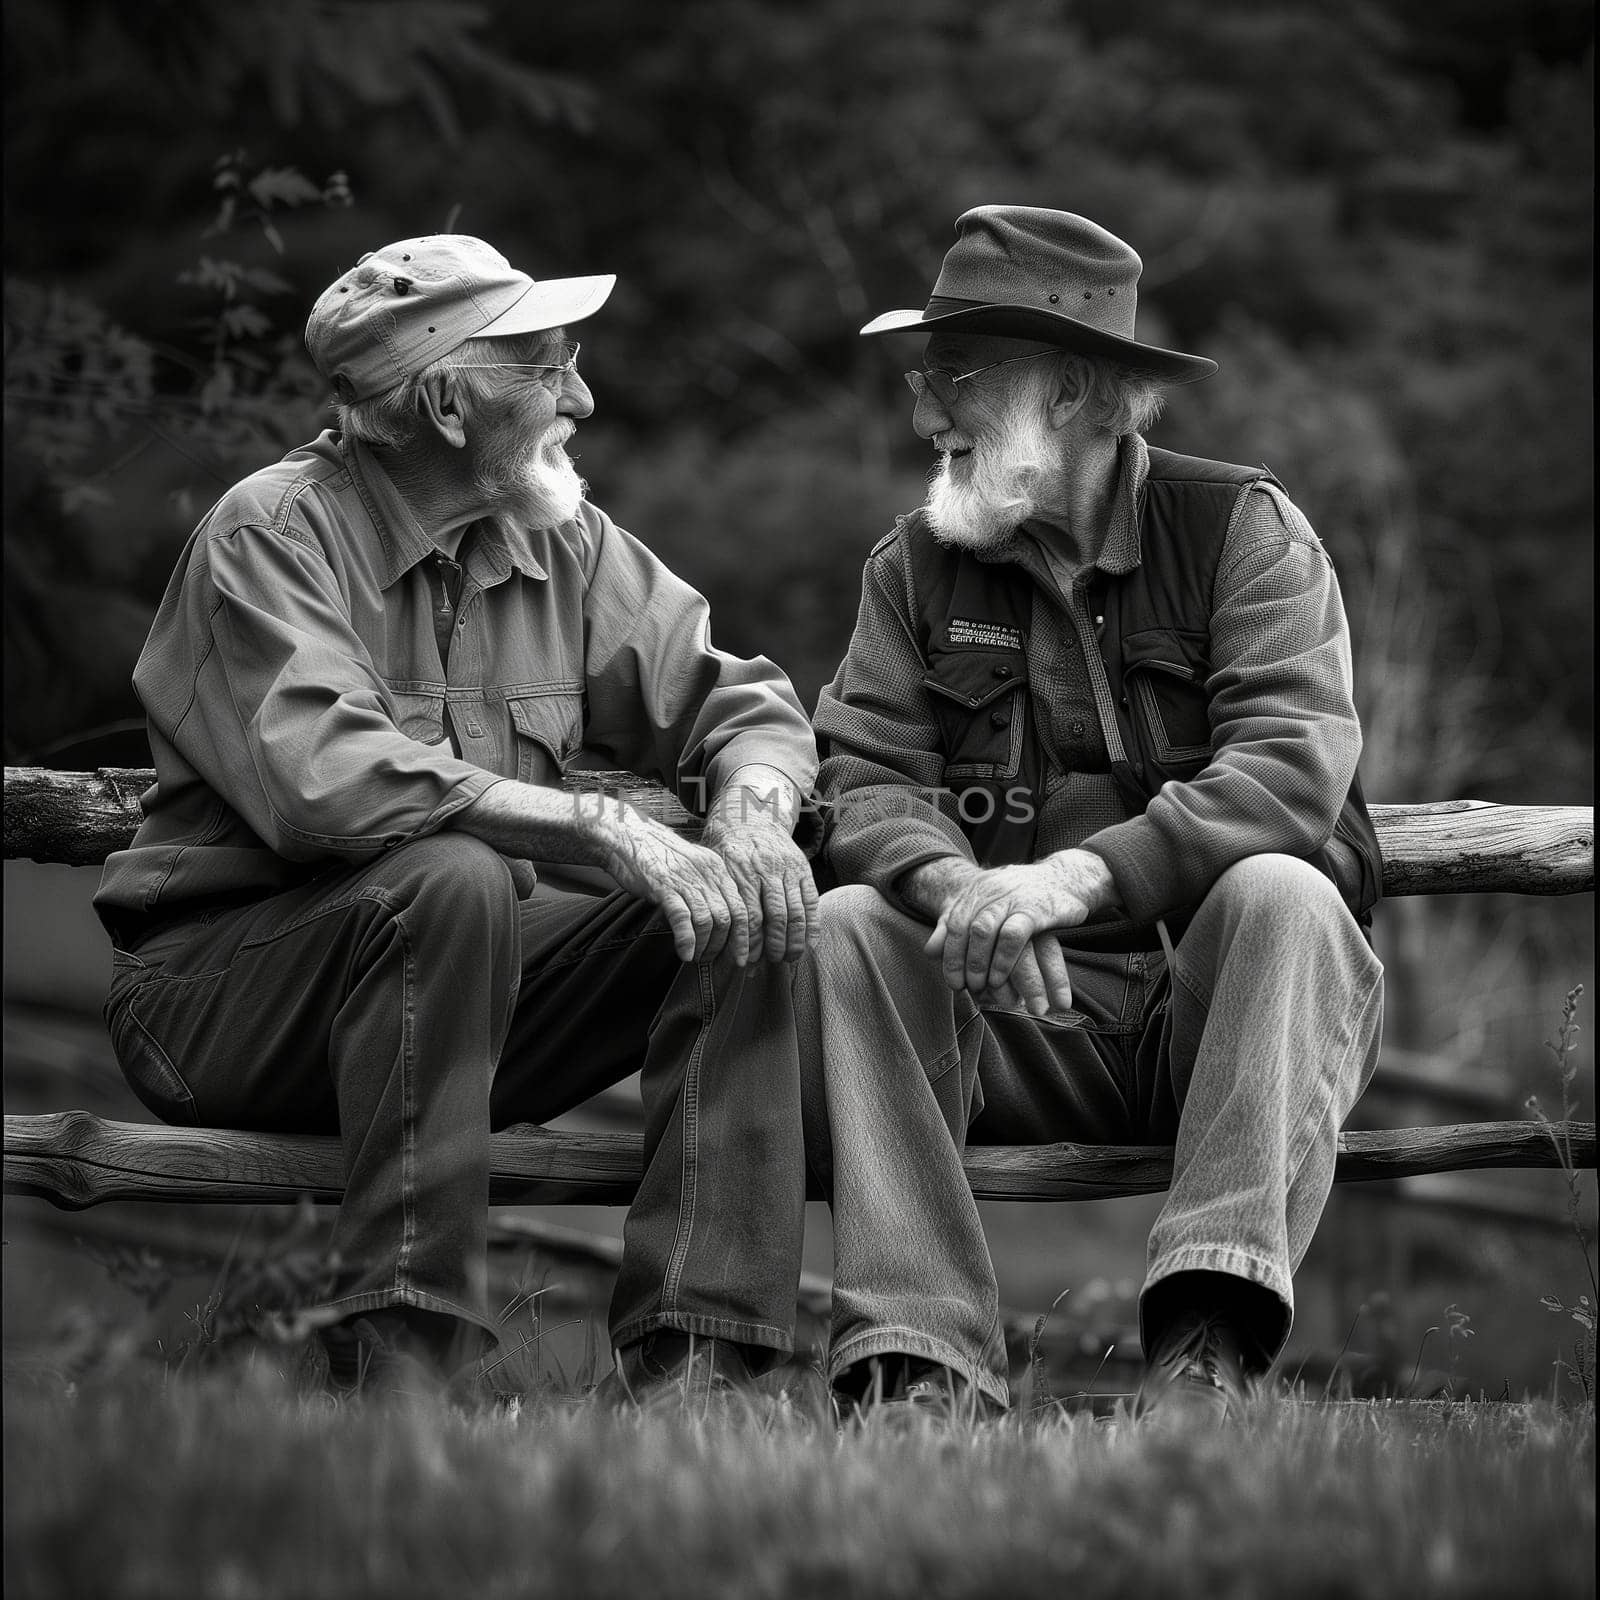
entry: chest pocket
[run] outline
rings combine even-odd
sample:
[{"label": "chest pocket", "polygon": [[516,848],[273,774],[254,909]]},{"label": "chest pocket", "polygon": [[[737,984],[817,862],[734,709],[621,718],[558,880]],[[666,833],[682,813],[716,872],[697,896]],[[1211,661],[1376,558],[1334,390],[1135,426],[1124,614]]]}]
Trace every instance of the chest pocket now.
[{"label": "chest pocket", "polygon": [[444,722],[444,695],[395,690],[391,688],[389,693],[395,708],[396,724],[402,734],[421,743],[432,745],[443,743],[447,737]]},{"label": "chest pocket", "polygon": [[1163,768],[1205,765],[1212,753],[1209,711],[1207,641],[1203,635],[1175,629],[1148,629],[1123,637],[1124,686],[1130,710],[1141,733],[1147,758]]},{"label": "chest pocket", "polygon": [[548,690],[533,694],[507,695],[517,780],[528,783],[547,786],[559,784],[565,764],[582,744],[583,698],[581,690],[575,687]]},{"label": "chest pocket", "polygon": [[1025,654],[1019,650],[962,650],[935,656],[924,676],[940,726],[946,778],[1009,779],[1021,771],[1026,724],[1025,709],[1028,678]]}]

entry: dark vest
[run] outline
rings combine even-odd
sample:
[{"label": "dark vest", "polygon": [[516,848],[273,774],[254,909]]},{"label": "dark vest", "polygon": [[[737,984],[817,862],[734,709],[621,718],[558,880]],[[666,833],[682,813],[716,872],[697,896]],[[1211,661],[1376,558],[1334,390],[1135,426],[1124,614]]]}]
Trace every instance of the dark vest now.
[{"label": "dark vest", "polygon": [[[1098,638],[1124,758],[1112,760],[1112,778],[1131,815],[1140,813],[1165,782],[1191,780],[1210,762],[1209,661],[1213,581],[1238,497],[1260,480],[1277,481],[1268,470],[1206,461],[1151,448],[1149,473],[1138,508],[1142,563],[1124,576],[1096,573],[1086,596],[1093,615],[1105,619]],[[1029,688],[1026,648],[1036,582],[1014,563],[989,563],[935,542],[918,513],[906,521],[904,541],[914,596],[913,624],[928,669],[924,679],[940,719],[947,785],[977,860],[984,865],[1031,861],[1047,758],[1037,730]],[[1331,878],[1364,929],[1381,894],[1381,856],[1357,777],[1346,798],[1330,843],[1307,858]]]}]

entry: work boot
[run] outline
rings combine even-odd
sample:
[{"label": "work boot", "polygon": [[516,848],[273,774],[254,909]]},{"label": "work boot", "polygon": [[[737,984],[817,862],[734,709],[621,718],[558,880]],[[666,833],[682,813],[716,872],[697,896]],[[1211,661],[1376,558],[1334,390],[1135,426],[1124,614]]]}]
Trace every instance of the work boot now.
[{"label": "work boot", "polygon": [[836,1386],[842,1414],[862,1423],[896,1425],[932,1422],[969,1424],[996,1420],[1006,1414],[1006,1409],[949,1367],[933,1361],[890,1353],[854,1364]]},{"label": "work boot", "polygon": [[778,1416],[800,1420],[830,1429],[837,1425],[838,1415],[833,1393],[820,1366],[814,1361],[799,1357],[780,1357],[754,1375],[756,1391],[764,1396],[769,1406]]},{"label": "work boot", "polygon": [[326,1390],[339,1400],[442,1394],[462,1368],[462,1331],[453,1318],[403,1307],[383,1307],[341,1321],[321,1330],[319,1341],[326,1358]]},{"label": "work boot", "polygon": [[1159,1415],[1160,1420],[1214,1425],[1243,1417],[1254,1385],[1246,1374],[1239,1341],[1226,1321],[1218,1317],[1192,1313],[1177,1317],[1154,1342],[1132,1408],[1133,1420],[1143,1422]]},{"label": "work boot", "polygon": [[615,1351],[615,1367],[596,1389],[596,1401],[610,1409],[677,1410],[699,1418],[731,1408],[730,1403],[749,1403],[757,1389],[746,1349],[735,1341],[662,1329]]}]

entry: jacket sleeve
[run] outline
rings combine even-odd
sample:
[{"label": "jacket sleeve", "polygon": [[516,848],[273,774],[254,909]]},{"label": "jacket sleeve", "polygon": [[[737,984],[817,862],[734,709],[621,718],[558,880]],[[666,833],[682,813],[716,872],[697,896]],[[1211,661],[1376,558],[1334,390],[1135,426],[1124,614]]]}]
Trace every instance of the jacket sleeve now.
[{"label": "jacket sleeve", "polygon": [[1214,587],[1209,680],[1212,759],[1193,779],[1165,784],[1141,815],[1097,832],[1084,841],[1112,870],[1123,905],[1136,920],[1150,920],[1199,901],[1225,869],[1249,855],[1275,852],[1302,857],[1327,843],[1356,769],[1362,738],[1353,702],[1350,646],[1345,615],[1332,566],[1306,519],[1281,490],[1266,484],[1251,491],[1222,551]]},{"label": "jacket sleeve", "polygon": [[840,881],[868,883],[899,908],[911,910],[896,891],[897,879],[927,861],[952,856],[973,860],[970,845],[955,814],[953,797],[943,789],[944,763],[939,723],[923,679],[926,668],[911,624],[901,552],[893,535],[877,547],[865,566],[857,622],[846,654],[833,681],[821,691],[814,720],[823,759],[817,789],[831,811],[825,852]]},{"label": "jacket sleeve", "polygon": [[[135,676],[148,713],[183,757],[272,850],[290,860],[362,859],[417,835],[432,833],[499,778],[400,732],[381,678],[352,625],[336,578],[315,542],[279,527],[244,525],[199,534],[200,547],[183,586],[169,595],[169,604],[188,613],[182,629],[163,628],[160,617],[151,639],[181,637],[191,642],[179,656],[147,648]],[[172,692],[186,676],[193,695],[181,700]]]},{"label": "jacket sleeve", "polygon": [[711,644],[707,600],[601,511],[585,507],[585,525],[591,533],[585,601],[586,745],[630,770],[665,782],[691,810],[701,813],[739,767],[760,763],[780,769],[804,796],[811,793],[818,765],[812,728],[786,675],[764,655],[741,659]]}]

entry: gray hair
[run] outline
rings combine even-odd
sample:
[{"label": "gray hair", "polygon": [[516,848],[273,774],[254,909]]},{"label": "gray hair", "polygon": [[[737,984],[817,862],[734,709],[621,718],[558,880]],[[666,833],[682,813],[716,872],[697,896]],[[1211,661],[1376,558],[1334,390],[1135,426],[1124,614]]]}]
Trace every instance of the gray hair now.
[{"label": "gray hair", "polygon": [[499,362],[540,362],[560,355],[564,339],[561,329],[487,339],[471,339],[390,389],[352,404],[335,403],[339,431],[368,445],[404,446],[414,434],[420,391],[431,378],[447,369],[456,371],[458,388],[474,408],[493,399],[498,389],[492,365]]},{"label": "gray hair", "polygon": [[1117,437],[1132,433],[1144,434],[1154,425],[1164,409],[1168,381],[1151,373],[1105,359],[1085,356],[1075,352],[1064,352],[1058,357],[1057,374],[1063,380],[1080,373],[1087,390],[1083,414],[1091,424]]}]

